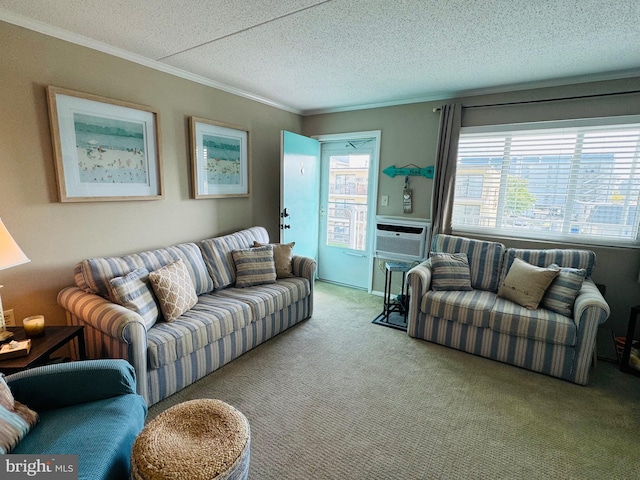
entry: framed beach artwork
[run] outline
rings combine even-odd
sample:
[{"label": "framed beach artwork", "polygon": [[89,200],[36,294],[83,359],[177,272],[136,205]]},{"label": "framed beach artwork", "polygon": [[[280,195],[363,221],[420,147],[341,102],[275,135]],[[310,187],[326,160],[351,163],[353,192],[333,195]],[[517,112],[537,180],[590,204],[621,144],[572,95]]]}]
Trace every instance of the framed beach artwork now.
[{"label": "framed beach artwork", "polygon": [[59,197],[60,202],[147,200],[161,199],[163,195],[162,170],[159,143],[159,113],[148,107],[51,86],[47,89],[48,105]]},{"label": "framed beach artwork", "polygon": [[241,127],[196,117],[190,117],[191,155],[192,183],[192,194],[194,199],[236,197],[248,197],[250,193],[250,163],[249,132]]}]

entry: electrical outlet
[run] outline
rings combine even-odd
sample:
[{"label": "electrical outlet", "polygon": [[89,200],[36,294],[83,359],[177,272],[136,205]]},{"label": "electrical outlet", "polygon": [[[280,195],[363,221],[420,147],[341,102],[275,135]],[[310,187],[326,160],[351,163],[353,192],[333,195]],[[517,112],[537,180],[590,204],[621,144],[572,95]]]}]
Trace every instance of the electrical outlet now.
[{"label": "electrical outlet", "polygon": [[6,327],[7,326],[16,326],[15,320],[14,311],[13,309],[3,310],[4,319]]}]

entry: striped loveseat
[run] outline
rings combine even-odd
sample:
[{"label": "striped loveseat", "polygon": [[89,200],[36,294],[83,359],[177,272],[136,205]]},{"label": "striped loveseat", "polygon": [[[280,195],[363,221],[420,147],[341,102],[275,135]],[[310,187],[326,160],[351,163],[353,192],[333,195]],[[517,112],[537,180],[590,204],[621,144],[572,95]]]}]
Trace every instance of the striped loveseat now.
[{"label": "striped loveseat", "polygon": [[[313,282],[317,262],[310,258],[293,255],[290,272],[285,279],[279,275],[276,283],[267,283],[240,288],[236,286],[236,265],[232,253],[254,247],[254,243],[269,244],[268,232],[263,227],[253,227],[232,234],[124,256],[86,259],[75,266],[75,286],[66,288],[58,294],[58,303],[66,309],[69,324],[84,326],[87,353],[90,358],[120,358],[128,360],[136,371],[138,392],[151,405],[178,391],[295,324],[311,316],[313,308]],[[150,315],[146,307],[153,308],[158,300],[146,286],[132,292],[133,300],[149,297],[145,307],[132,310],[113,300],[113,279],[122,279],[140,272],[151,272],[179,263],[184,264],[197,294],[197,304],[171,322],[162,321],[162,314]]]},{"label": "striped loveseat", "polygon": [[[447,235],[436,235],[433,239],[430,258],[407,273],[411,291],[408,319],[408,333],[411,337],[423,339],[460,350],[557,377],[579,384],[587,384],[596,339],[597,327],[609,317],[609,306],[590,277],[595,264],[595,252],[575,249],[552,249],[540,250],[507,248],[500,243]],[[559,273],[547,290],[538,308],[531,310],[497,294],[513,263],[521,260],[537,267],[560,269]],[[450,258],[444,254],[434,257],[435,253],[466,254],[470,275],[470,289],[434,290],[432,262],[435,258]],[[579,281],[575,286],[575,301],[571,294],[571,281],[579,273]],[[569,309],[554,308],[564,300]]]}]

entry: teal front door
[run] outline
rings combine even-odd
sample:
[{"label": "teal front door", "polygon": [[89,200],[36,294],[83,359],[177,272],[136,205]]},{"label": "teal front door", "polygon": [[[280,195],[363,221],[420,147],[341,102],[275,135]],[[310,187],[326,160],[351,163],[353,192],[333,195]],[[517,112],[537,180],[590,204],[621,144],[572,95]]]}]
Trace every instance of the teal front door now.
[{"label": "teal front door", "polygon": [[377,161],[377,138],[352,138],[345,140],[321,141],[320,214],[320,230],[318,262],[318,277],[324,280],[366,290],[370,288],[372,269],[372,215],[375,210],[375,191],[374,187]]},{"label": "teal front door", "polygon": [[281,243],[295,242],[293,253],[317,259],[319,214],[319,163],[320,143],[316,140],[283,130],[281,136],[281,184],[280,239]]}]

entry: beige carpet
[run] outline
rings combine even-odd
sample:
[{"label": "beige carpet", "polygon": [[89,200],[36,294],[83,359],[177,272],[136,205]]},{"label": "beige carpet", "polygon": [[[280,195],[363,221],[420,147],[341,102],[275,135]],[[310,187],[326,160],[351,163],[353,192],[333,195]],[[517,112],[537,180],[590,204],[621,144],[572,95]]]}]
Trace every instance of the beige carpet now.
[{"label": "beige carpet", "polygon": [[262,345],[150,409],[149,419],[176,403],[195,398],[217,398],[232,404],[246,415],[252,428],[250,480],[363,479],[399,480],[404,479],[640,479],[640,378],[620,373],[613,363],[599,362],[587,388],[408,337],[405,332],[370,323],[382,308],[381,299],[363,292],[317,282],[314,317]]}]

